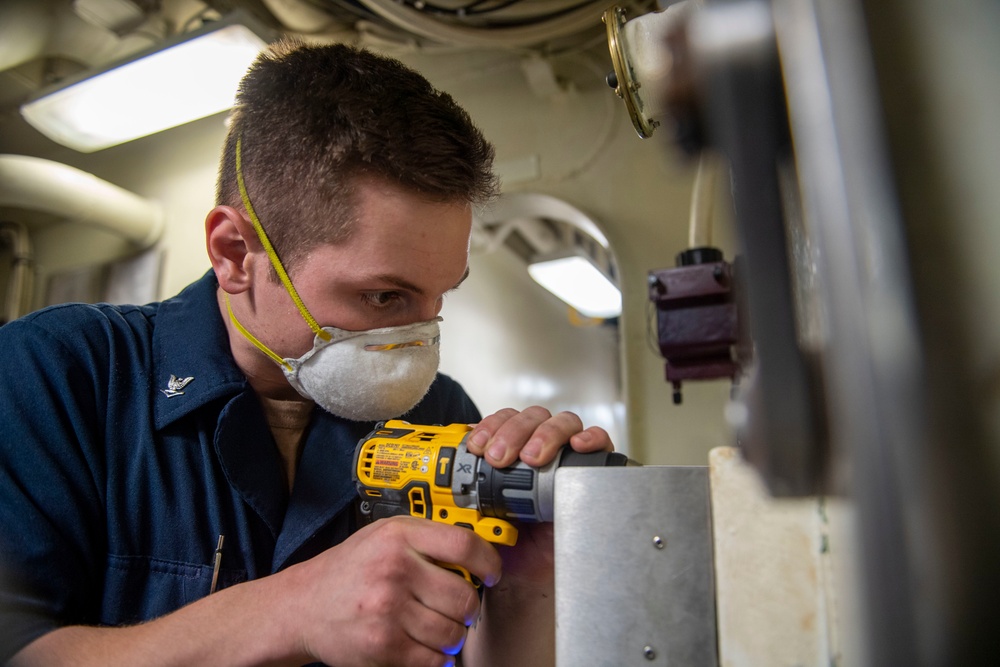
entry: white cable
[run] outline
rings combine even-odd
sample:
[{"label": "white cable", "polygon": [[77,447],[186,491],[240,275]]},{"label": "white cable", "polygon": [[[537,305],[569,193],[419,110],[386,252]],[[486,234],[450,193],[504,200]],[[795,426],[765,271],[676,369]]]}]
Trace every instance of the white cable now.
[{"label": "white cable", "polygon": [[690,212],[688,248],[708,247],[712,245],[712,222],[715,186],[719,170],[718,164],[713,156],[703,151],[699,159],[693,187]]},{"label": "white cable", "polygon": [[369,10],[398,26],[423,37],[458,46],[479,47],[515,48],[531,46],[600,26],[600,18],[605,2],[595,1],[579,9],[543,23],[528,26],[503,28],[496,27],[479,29],[450,25],[391,0],[358,0]]},{"label": "white cable", "polygon": [[[527,22],[531,21],[538,22],[545,20],[548,16],[569,10],[581,4],[581,0],[530,0],[530,2],[522,1],[492,9],[474,9],[461,17],[456,14],[456,18],[463,18],[470,22],[474,21],[501,22]],[[433,5],[454,11],[469,4],[469,0],[432,0]]]}]

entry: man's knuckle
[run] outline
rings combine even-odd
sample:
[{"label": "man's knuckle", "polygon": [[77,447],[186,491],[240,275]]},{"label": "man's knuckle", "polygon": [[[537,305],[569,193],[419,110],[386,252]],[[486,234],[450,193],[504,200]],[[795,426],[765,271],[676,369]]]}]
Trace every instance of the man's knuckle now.
[{"label": "man's knuckle", "polygon": [[518,410],[511,408],[504,408],[499,410],[488,418],[487,419],[495,420],[499,418],[505,421],[519,414]]},{"label": "man's knuckle", "polygon": [[547,409],[541,406],[531,406],[525,409],[523,413],[531,417],[541,419],[548,419],[552,417],[551,412]]},{"label": "man's knuckle", "polygon": [[463,619],[472,619],[477,615],[480,605],[478,591],[472,587],[464,586],[458,594],[458,608]]},{"label": "man's knuckle", "polygon": [[465,639],[466,629],[464,625],[448,617],[438,614],[425,616],[421,621],[419,631],[424,643],[444,651],[454,649],[462,645]]},{"label": "man's knuckle", "polygon": [[481,547],[482,538],[479,537],[472,531],[465,528],[452,532],[455,550],[463,557],[468,557],[474,555]]},{"label": "man's knuckle", "polygon": [[382,618],[391,617],[397,610],[398,603],[397,596],[393,587],[384,582],[371,586],[365,596],[362,608],[368,615],[374,618]]},{"label": "man's knuckle", "polygon": [[402,539],[408,529],[408,521],[406,517],[398,516],[392,516],[375,523],[381,526],[382,533],[388,539]]},{"label": "man's knuckle", "polygon": [[446,649],[455,647],[464,642],[466,634],[466,629],[464,625],[452,622],[447,622],[447,626],[443,630],[445,638],[444,645]]},{"label": "man's knuckle", "polygon": [[361,648],[364,655],[380,657],[387,657],[397,653],[402,648],[399,630],[389,622],[368,623],[361,639]]}]

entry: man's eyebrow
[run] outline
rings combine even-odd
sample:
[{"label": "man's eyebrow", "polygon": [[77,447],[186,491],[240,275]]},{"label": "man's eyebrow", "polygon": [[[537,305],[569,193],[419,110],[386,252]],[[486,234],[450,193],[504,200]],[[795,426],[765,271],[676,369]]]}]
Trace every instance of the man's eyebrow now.
[{"label": "man's eyebrow", "polygon": [[[374,277],[377,279],[418,295],[423,295],[425,290],[406,279],[396,275],[388,274],[382,274]],[[471,270],[467,267],[463,275],[459,280],[449,291],[456,289],[467,279]]]}]

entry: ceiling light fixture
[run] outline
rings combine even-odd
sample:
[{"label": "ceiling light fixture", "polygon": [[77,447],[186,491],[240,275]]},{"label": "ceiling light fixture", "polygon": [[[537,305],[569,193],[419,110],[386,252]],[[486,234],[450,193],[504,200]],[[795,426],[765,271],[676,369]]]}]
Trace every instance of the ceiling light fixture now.
[{"label": "ceiling light fixture", "polygon": [[532,278],[546,289],[585,316],[599,318],[611,318],[621,315],[622,302],[620,290],[592,260],[581,253],[575,252],[571,254],[541,259],[528,265],[528,271]]},{"label": "ceiling light fixture", "polygon": [[21,107],[21,114],[30,124],[52,140],[84,153],[100,150],[221,112],[232,107],[239,81],[265,44],[262,30],[250,30],[243,15],[238,15],[216,22],[152,49],[119,61],[96,73],[89,72],[40,92]]}]

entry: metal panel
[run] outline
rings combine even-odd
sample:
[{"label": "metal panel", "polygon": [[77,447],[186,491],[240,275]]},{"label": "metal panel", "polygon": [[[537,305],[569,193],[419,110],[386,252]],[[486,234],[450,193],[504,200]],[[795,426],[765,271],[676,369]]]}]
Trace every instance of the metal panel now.
[{"label": "metal panel", "polygon": [[649,466],[618,468],[562,468],[557,472],[555,506],[556,606],[556,646],[558,667],[698,666],[715,667],[717,658],[708,467]]}]

